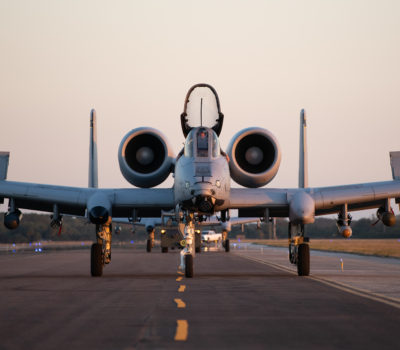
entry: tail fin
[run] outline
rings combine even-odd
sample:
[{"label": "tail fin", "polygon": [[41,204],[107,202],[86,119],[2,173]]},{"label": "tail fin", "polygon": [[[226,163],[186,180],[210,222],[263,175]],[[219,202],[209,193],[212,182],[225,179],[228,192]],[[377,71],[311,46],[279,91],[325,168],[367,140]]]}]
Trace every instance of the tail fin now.
[{"label": "tail fin", "polygon": [[88,187],[93,188],[98,188],[98,168],[97,145],[97,138],[96,115],[96,111],[92,108],[90,116],[90,135],[89,158],[89,172]]},{"label": "tail fin", "polygon": [[390,161],[391,165],[392,173],[393,180],[400,180],[400,152],[396,151],[398,152],[390,152]]},{"label": "tail fin", "polygon": [[7,179],[7,175],[9,162],[9,152],[0,152],[0,180],[5,180]]},{"label": "tail fin", "polygon": [[307,141],[307,134],[306,114],[304,109],[302,109],[300,115],[300,138],[299,161],[299,188],[308,188],[308,164]]}]

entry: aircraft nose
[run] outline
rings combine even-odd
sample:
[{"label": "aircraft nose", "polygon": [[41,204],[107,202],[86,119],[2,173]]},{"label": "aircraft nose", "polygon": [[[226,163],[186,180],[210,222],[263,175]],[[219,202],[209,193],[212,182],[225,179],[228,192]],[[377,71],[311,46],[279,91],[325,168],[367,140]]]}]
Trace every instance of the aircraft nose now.
[{"label": "aircraft nose", "polygon": [[191,192],[193,196],[197,197],[198,196],[205,197],[209,196],[213,196],[215,193],[214,189],[212,187],[211,183],[206,183],[202,182],[204,183],[198,183],[194,184],[194,185]]}]

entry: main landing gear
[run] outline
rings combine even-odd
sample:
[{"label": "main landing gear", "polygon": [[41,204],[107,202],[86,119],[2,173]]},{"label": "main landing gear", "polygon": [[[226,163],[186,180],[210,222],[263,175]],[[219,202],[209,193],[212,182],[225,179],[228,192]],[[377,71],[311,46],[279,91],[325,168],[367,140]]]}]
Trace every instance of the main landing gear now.
[{"label": "main landing gear", "polygon": [[101,225],[96,225],[96,231],[97,243],[93,243],[91,249],[91,275],[95,277],[102,276],[103,268],[105,264],[109,264],[111,260],[111,251],[112,229],[111,224],[105,224]]},{"label": "main landing gear", "polygon": [[289,243],[289,259],[291,263],[297,265],[298,276],[308,276],[310,272],[310,252],[308,243],[310,238],[304,236],[304,225],[296,225],[289,223],[288,235]]},{"label": "main landing gear", "polygon": [[192,278],[194,274],[193,269],[193,260],[195,253],[195,223],[193,213],[189,213],[184,219],[184,223],[180,223],[178,226],[182,234],[184,239],[181,243],[184,247],[180,253],[180,264],[179,269],[185,273],[185,277]]}]

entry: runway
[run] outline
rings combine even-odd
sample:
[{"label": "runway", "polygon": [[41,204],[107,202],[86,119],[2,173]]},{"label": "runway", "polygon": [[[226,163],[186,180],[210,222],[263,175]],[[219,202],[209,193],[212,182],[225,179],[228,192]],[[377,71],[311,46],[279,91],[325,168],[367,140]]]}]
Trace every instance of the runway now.
[{"label": "runway", "polygon": [[[371,267],[383,264],[374,258],[354,258],[366,262],[364,270],[362,262],[355,267],[349,257],[345,256],[343,272],[337,258],[319,253],[312,253],[311,277],[304,278],[294,275],[290,263],[286,267],[287,252],[281,249],[243,245],[229,252],[203,252],[195,257],[195,277],[188,280],[177,273],[178,253],[161,254],[158,249],[149,254],[139,249],[114,249],[112,263],[105,268],[103,278],[89,277],[89,250],[0,255],[0,349],[228,349],[288,349],[347,349],[398,348],[397,332],[400,322],[399,293],[397,289],[400,273],[399,262],[388,259],[388,267],[379,275]],[[384,285],[392,286],[387,294],[368,289],[363,281],[364,271],[368,276],[369,284],[379,289]],[[352,285],[345,281],[349,275],[357,283]]]}]

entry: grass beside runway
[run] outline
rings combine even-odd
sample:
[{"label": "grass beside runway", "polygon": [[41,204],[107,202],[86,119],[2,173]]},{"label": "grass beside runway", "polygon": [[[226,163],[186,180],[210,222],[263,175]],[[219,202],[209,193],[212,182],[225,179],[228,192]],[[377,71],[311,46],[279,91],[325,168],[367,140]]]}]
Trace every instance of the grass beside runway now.
[{"label": "grass beside runway", "polygon": [[[310,248],[316,250],[328,251],[343,252],[375,256],[400,258],[400,239],[312,239],[310,242]],[[283,247],[287,247],[288,243],[287,239],[281,239],[277,240],[240,240],[243,242],[273,246]]]}]

